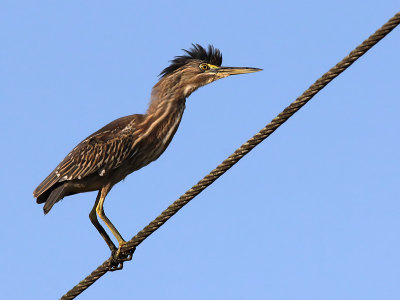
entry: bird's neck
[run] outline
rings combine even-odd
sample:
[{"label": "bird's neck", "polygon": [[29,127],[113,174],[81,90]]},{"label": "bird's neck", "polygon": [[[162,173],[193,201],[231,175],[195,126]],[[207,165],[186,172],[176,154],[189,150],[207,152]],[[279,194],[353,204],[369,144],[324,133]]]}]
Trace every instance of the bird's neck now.
[{"label": "bird's neck", "polygon": [[153,120],[162,118],[162,119],[166,118],[171,117],[178,115],[182,116],[185,107],[186,97],[190,95],[184,92],[184,89],[180,85],[180,81],[167,81],[162,79],[153,87],[151,95],[151,99],[146,115],[146,119],[151,119]]},{"label": "bird's neck", "polygon": [[148,114],[151,114],[161,110],[164,111],[171,106],[175,107],[184,106],[186,98],[190,95],[193,90],[186,87],[181,79],[181,74],[179,74],[172,78],[163,78],[153,87],[151,95],[151,99],[149,107],[147,111]]},{"label": "bird's neck", "polygon": [[174,92],[174,89],[164,84],[163,85],[161,81],[153,87],[150,104],[142,122],[143,137],[148,136],[157,137],[158,140],[162,141],[162,144],[166,147],[169,143],[174,135],[180,123],[185,107],[186,98]]}]

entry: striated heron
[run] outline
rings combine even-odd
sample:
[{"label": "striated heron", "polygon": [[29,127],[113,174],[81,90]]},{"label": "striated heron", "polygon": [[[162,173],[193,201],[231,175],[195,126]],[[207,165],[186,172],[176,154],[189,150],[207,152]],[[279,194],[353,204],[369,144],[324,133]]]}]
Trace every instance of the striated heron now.
[{"label": "striated heron", "polygon": [[[120,253],[119,249],[125,242],[121,235],[104,213],[103,206],[105,198],[113,186],[131,173],[147,165],[158,158],[165,151],[172,139],[180,123],[185,107],[186,98],[193,92],[200,87],[222,78],[232,75],[256,72],[262,70],[257,68],[237,67],[221,67],[222,61],[222,53],[211,45],[206,49],[196,43],[190,50],[185,50],[185,55],[175,57],[171,62],[160,74],[161,78],[152,90],[150,103],[146,113],[126,116],[115,120],[94,133],[77,145],[36,189],[33,194],[39,204],[45,203],[43,208],[45,215],[49,212],[55,203],[67,196],[83,192],[98,191],[95,203],[89,215],[90,220],[104,239],[111,250],[115,263],[122,265],[122,261],[130,259],[133,253]],[[102,219],[119,243],[119,248],[117,248],[97,219],[96,213]]]}]

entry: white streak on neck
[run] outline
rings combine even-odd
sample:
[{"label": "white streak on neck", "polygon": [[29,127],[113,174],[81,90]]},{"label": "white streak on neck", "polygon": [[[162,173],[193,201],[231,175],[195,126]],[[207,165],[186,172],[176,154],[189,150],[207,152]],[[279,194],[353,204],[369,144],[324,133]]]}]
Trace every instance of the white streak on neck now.
[{"label": "white streak on neck", "polygon": [[173,133],[174,131],[175,133],[176,128],[179,124],[182,116],[182,112],[179,112],[175,117],[175,118],[172,125],[163,139],[162,142],[165,145],[168,141]]},{"label": "white streak on neck", "polygon": [[195,87],[194,85],[190,84],[188,85],[184,88],[184,97],[186,98],[194,91]]}]

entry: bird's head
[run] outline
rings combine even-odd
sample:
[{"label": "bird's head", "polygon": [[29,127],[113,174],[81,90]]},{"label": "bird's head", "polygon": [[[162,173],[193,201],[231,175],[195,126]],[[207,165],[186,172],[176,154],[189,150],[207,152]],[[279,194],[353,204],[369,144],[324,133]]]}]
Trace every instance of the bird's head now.
[{"label": "bird's head", "polygon": [[159,75],[162,77],[160,81],[169,86],[174,86],[185,98],[198,88],[217,80],[232,75],[251,73],[260,71],[263,69],[244,67],[222,67],[222,55],[219,49],[214,48],[211,44],[207,49],[198,44],[192,44],[192,48],[188,50],[183,50],[186,54],[181,56],[177,56],[172,60],[170,65],[163,70]]}]

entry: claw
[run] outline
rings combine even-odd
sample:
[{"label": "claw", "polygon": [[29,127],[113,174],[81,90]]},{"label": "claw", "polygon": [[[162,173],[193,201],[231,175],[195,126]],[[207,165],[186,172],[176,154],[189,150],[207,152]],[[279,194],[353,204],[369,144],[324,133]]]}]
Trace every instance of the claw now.
[{"label": "claw", "polygon": [[123,263],[121,262],[115,262],[114,260],[112,261],[111,262],[109,267],[109,271],[113,272],[115,271],[122,270],[123,268]]},{"label": "claw", "polygon": [[117,252],[117,258],[121,261],[128,261],[132,260],[133,254],[135,252],[136,248],[127,251],[121,252],[120,247]]},{"label": "claw", "polygon": [[121,250],[122,246],[121,244],[120,247],[117,249],[112,251],[112,255],[111,256],[112,258],[110,263],[110,267],[109,271],[115,271],[123,269],[123,262],[132,260],[133,254],[135,252],[136,248],[126,251],[122,252]]}]

